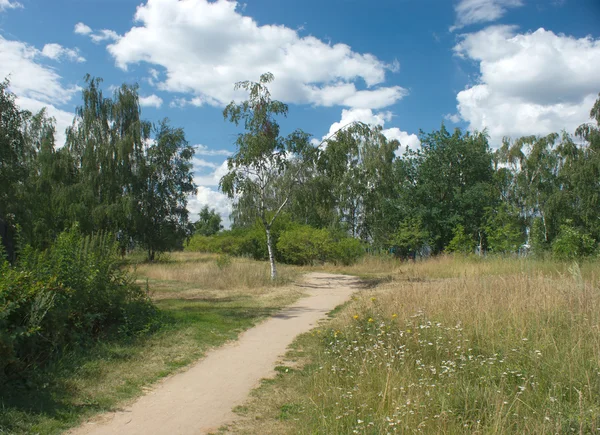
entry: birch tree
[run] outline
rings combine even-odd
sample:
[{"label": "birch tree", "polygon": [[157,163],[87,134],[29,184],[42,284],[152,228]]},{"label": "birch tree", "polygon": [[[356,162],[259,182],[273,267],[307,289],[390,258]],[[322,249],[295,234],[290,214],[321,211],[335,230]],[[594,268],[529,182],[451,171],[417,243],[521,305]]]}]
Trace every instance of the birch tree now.
[{"label": "birch tree", "polygon": [[271,229],[275,221],[290,200],[291,188],[282,195],[280,186],[275,186],[292,167],[292,161],[309,158],[311,148],[308,135],[299,129],[284,137],[280,136],[280,128],[275,116],[287,116],[289,106],[279,101],[273,100],[267,86],[274,78],[270,72],[260,76],[259,82],[246,81],[235,83],[235,90],[242,89],[249,92],[249,98],[239,104],[233,101],[223,110],[224,118],[237,125],[243,125],[245,131],[237,136],[235,154],[228,159],[228,172],[220,181],[220,189],[230,197],[252,197],[257,214],[265,230],[271,273],[271,279],[275,279],[277,274]]}]

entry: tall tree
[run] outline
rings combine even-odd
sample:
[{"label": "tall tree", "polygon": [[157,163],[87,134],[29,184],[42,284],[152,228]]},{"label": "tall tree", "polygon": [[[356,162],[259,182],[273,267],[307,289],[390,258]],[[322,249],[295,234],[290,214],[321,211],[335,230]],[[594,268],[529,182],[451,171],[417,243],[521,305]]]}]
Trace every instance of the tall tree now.
[{"label": "tall tree", "polygon": [[156,252],[162,252],[182,247],[184,240],[193,232],[193,226],[189,221],[189,213],[187,209],[187,199],[189,195],[196,192],[196,187],[193,181],[191,160],[194,153],[193,149],[186,140],[182,129],[170,127],[165,119],[158,125],[154,142],[150,145],[146,145],[145,152],[144,165],[139,171],[139,186],[130,198],[133,205],[135,223],[133,236],[148,253],[148,260],[154,261]]},{"label": "tall tree", "polygon": [[194,230],[195,234],[200,234],[204,236],[210,236],[216,234],[224,228],[221,224],[222,219],[220,215],[213,209],[209,209],[209,206],[204,206],[199,214],[199,220],[194,224],[195,229]]},{"label": "tall tree", "polygon": [[456,225],[462,224],[467,234],[480,242],[483,237],[485,209],[496,200],[493,189],[493,162],[486,135],[482,133],[464,133],[457,129],[451,134],[442,124],[441,130],[428,134],[421,133],[421,148],[413,155],[416,161],[416,181],[413,198],[417,215],[421,218],[423,225],[432,238],[434,252],[441,252],[453,237],[453,230]]},{"label": "tall tree", "polygon": [[230,197],[250,197],[265,231],[271,271],[271,278],[275,279],[277,274],[271,229],[274,222],[290,200],[291,190],[277,191],[276,184],[282,174],[290,168],[290,162],[294,159],[308,158],[311,147],[306,133],[297,130],[285,137],[280,136],[280,129],[275,116],[287,116],[289,106],[279,101],[273,100],[266,85],[274,79],[271,73],[262,74],[258,82],[245,81],[236,83],[235,88],[249,91],[249,99],[239,104],[232,101],[224,110],[224,118],[237,125],[243,124],[245,132],[238,135],[236,142],[236,153],[228,159],[228,172],[220,181],[220,188]]}]

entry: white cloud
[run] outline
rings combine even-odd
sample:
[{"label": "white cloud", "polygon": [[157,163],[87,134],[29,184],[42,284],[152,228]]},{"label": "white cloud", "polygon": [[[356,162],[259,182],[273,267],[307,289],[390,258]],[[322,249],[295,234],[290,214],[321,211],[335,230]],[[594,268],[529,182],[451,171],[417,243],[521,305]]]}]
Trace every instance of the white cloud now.
[{"label": "white cloud", "polygon": [[[184,108],[187,106],[201,107],[207,102],[206,98],[196,96],[190,99],[182,98],[176,98],[168,105],[172,108]],[[218,105],[215,101],[210,102],[214,105]]]},{"label": "white cloud", "polygon": [[[214,171],[209,174],[202,174],[194,176],[194,181],[197,185],[201,186],[214,187],[218,186],[220,181],[222,177],[228,173],[228,165],[226,160],[219,165],[213,165]],[[205,162],[204,160],[198,159],[194,159],[194,163],[199,161]],[[199,165],[198,170],[195,172],[200,172],[203,165]],[[197,169],[195,166],[194,169]],[[203,166],[206,167],[206,165]]]},{"label": "white cloud", "polygon": [[19,41],[10,41],[0,36],[0,78],[10,76],[11,88],[16,95],[38,100],[47,103],[60,105],[67,103],[78,90],[77,86],[64,87],[61,82],[61,78],[54,69],[49,68],[36,62],[36,59],[44,55],[39,50],[32,46]]},{"label": "white cloud", "polygon": [[200,158],[194,157],[193,162],[193,167],[196,168],[200,168],[205,167],[213,169],[217,169],[217,165],[215,163],[209,162],[205,160]]},{"label": "white cloud", "polygon": [[2,12],[8,9],[24,8],[22,4],[18,2],[9,0],[0,0],[0,12]]},{"label": "white cloud", "polygon": [[232,200],[222,193],[218,191],[205,186],[199,186],[196,195],[190,198],[187,207],[190,212],[190,217],[192,221],[196,221],[198,218],[198,214],[205,205],[214,210],[221,216],[223,220],[222,222],[225,228],[230,228],[230,223],[229,216],[232,211]]},{"label": "white cloud", "polygon": [[[222,177],[228,172],[227,161],[217,164],[205,160],[200,158],[194,157],[193,162],[193,167],[196,174],[194,178],[195,184],[199,186],[196,195],[191,197],[188,206],[192,220],[197,220],[197,215],[204,205],[216,210],[221,216],[225,227],[229,227],[229,216],[232,210],[232,201],[224,194],[218,190],[218,185]],[[197,174],[204,171],[207,167],[212,170],[209,174]]]},{"label": "white cloud", "polygon": [[98,31],[94,32],[90,27],[82,22],[80,22],[75,25],[74,29],[74,33],[82,35],[89,36],[94,43],[98,43],[106,41],[114,42],[120,40],[120,35],[115,32],[115,31],[107,29],[102,29]]},{"label": "white cloud", "polygon": [[42,55],[53,60],[59,61],[64,58],[73,61],[80,63],[84,62],[87,60],[80,55],[78,49],[71,49],[67,48],[55,43],[45,44],[42,50]]},{"label": "white cloud", "polygon": [[229,156],[233,153],[232,152],[227,150],[221,149],[209,149],[206,145],[198,144],[194,146],[196,155],[213,156]]},{"label": "white cloud", "polygon": [[82,22],[80,22],[75,25],[74,29],[74,33],[84,35],[88,35],[92,33],[92,29],[88,26]]},{"label": "white cloud", "polygon": [[55,70],[41,64],[36,61],[44,56],[43,52],[28,44],[18,41],[11,41],[0,36],[0,79],[10,76],[10,87],[17,97],[17,103],[21,108],[35,113],[47,106],[47,114],[56,119],[57,138],[56,142],[58,146],[63,146],[65,138],[64,130],[72,123],[74,114],[57,108],[59,106],[69,103],[73,96],[79,89],[75,86],[66,87],[62,83],[62,79]]},{"label": "white cloud", "polygon": [[[332,124],[328,133],[322,138],[324,139],[329,137],[339,130],[354,122],[362,122],[366,124],[384,127],[386,122],[388,123],[393,119],[393,114],[388,111],[374,113],[371,109],[342,109],[341,120]],[[414,134],[410,134],[395,127],[390,128],[383,128],[382,133],[388,140],[398,140],[401,146],[397,153],[403,152],[403,148],[416,149],[420,144],[418,137]],[[313,140],[313,144],[318,144],[318,141]]]},{"label": "white cloud", "polygon": [[101,30],[95,33],[89,35],[93,42],[98,43],[105,41],[117,41],[120,39],[120,35],[118,35],[115,31],[107,29],[101,29]]},{"label": "white cloud", "polygon": [[[223,105],[246,94],[233,91],[233,83],[242,80],[255,80],[267,70],[277,77],[270,87],[274,97],[287,102],[367,108],[381,108],[397,102],[407,92],[399,86],[383,87],[386,72],[399,70],[397,60],[388,65],[370,54],[356,53],[346,44],[329,44],[312,36],[300,37],[297,31],[280,25],[260,25],[250,17],[242,15],[242,9],[237,2],[226,0],[209,1],[205,0],[149,0],[137,8],[135,16],[136,25],[121,37],[114,33],[115,42],[107,47],[119,67],[126,69],[131,65],[143,62],[164,68],[165,78],[158,85],[162,90],[194,94],[200,99],[195,103]],[[158,80],[155,74],[151,80]],[[183,103],[178,100],[174,105]]]},{"label": "white cloud", "polygon": [[455,114],[448,114],[444,115],[444,118],[452,123],[456,124],[460,122],[461,118],[459,114],[457,113],[453,113]]},{"label": "white cloud", "polygon": [[152,95],[144,97],[139,96],[139,100],[140,106],[145,107],[151,107],[160,108],[163,102],[162,98],[161,98],[154,94],[152,94]]},{"label": "white cloud", "polygon": [[62,147],[66,141],[66,135],[65,130],[72,125],[75,114],[73,113],[56,108],[54,105],[45,103],[38,100],[25,97],[17,97],[16,102],[21,109],[27,110],[33,113],[36,113],[46,107],[46,114],[55,119],[55,126],[56,130],[55,139],[55,143],[57,147]]},{"label": "white cloud", "polygon": [[455,6],[456,18],[456,24],[449,29],[453,31],[472,24],[490,22],[495,21],[504,16],[508,9],[523,6],[523,0],[459,0]]},{"label": "white cloud", "polygon": [[571,133],[580,124],[588,119],[588,114],[600,88],[600,76],[597,72],[597,67],[600,63],[600,39],[571,37],[540,29],[532,33],[516,34],[516,28],[511,26],[493,26],[478,32],[462,36],[461,42],[454,47],[455,53],[461,57],[479,62],[480,73],[477,83],[457,94],[459,116],[469,123],[471,129],[482,130],[487,127],[493,145],[498,145],[504,135],[514,137],[533,134],[542,135],[564,129]]}]

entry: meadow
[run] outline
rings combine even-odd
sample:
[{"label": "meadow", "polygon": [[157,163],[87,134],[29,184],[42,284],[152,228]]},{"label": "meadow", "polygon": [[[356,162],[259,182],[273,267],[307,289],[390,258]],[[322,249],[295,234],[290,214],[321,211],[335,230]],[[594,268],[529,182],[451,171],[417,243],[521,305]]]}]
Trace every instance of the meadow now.
[{"label": "meadow", "polygon": [[269,280],[268,264],[244,259],[233,259],[210,254],[186,253],[172,253],[161,258],[159,262],[151,264],[142,262],[142,256],[130,255],[124,268],[130,270],[140,286],[145,289],[160,311],[160,330],[126,340],[100,341],[92,346],[79,349],[65,349],[62,355],[48,366],[30,373],[25,383],[18,381],[5,385],[0,392],[0,433],[60,433],[85,419],[101,412],[118,409],[143,393],[155,382],[184,368],[200,358],[209,350],[237,337],[243,331],[300,297],[301,291],[291,284],[298,274],[292,268],[280,267],[280,279],[273,283]]},{"label": "meadow", "polygon": [[298,338],[275,379],[265,381],[245,406],[237,409],[241,419],[223,432],[241,434],[269,433],[286,434],[501,433],[599,433],[600,429],[600,289],[598,261],[590,261],[582,264],[509,258],[470,258],[445,256],[417,263],[400,263],[388,258],[368,257],[353,267],[328,269],[358,275],[373,283],[372,289],[358,292],[353,301],[337,310],[332,321]]}]

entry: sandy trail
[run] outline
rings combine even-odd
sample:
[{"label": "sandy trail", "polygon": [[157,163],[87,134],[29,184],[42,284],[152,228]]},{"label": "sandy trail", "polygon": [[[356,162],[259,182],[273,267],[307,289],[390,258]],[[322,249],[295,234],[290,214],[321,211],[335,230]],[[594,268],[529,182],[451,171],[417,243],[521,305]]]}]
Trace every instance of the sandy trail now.
[{"label": "sandy trail", "polygon": [[184,372],[165,379],[150,392],[122,411],[105,414],[69,432],[71,434],[167,434],[171,435],[194,434],[206,434],[233,420],[236,415],[231,411],[234,407],[243,404],[251,390],[259,385],[260,380],[274,375],[274,368],[279,358],[296,336],[311,329],[334,308],[348,300],[358,284],[357,278],[321,273],[312,273],[307,275],[301,285],[308,295],[255,327],[241,334],[238,340],[208,353],[206,357]]}]

